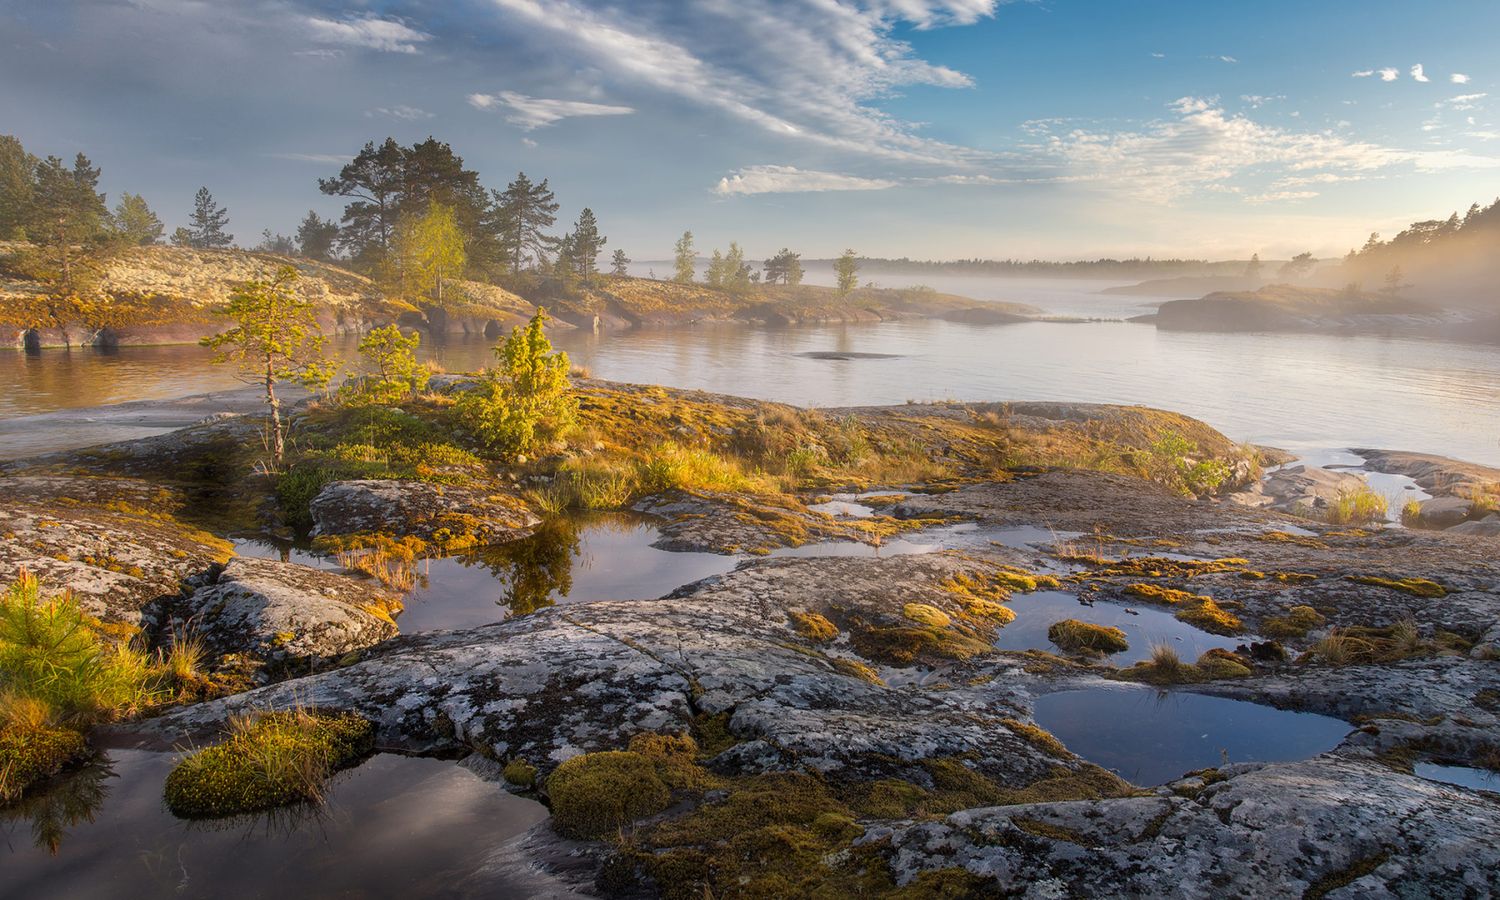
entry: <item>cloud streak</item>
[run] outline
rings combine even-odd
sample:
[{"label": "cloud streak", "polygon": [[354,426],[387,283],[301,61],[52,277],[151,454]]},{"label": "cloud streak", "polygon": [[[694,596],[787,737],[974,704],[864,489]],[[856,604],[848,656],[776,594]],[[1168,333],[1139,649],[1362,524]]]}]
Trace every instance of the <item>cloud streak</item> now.
[{"label": "cloud streak", "polygon": [[304,17],[304,22],[309,38],[316,42],[365,48],[380,51],[407,54],[419,53],[418,45],[431,40],[432,35],[413,29],[400,20],[382,18],[372,15],[336,20],[314,16]]},{"label": "cloud streak", "polygon": [[503,91],[496,94],[472,93],[467,99],[470,105],[479,110],[506,109],[505,120],[527,131],[549,126],[568,118],[630,115],[635,112],[634,107],[557,99],[536,98],[510,91]]},{"label": "cloud streak", "polygon": [[841,191],[873,191],[898,187],[899,181],[882,178],[868,178],[829,172],[800,169],[792,166],[760,165],[742,168],[722,178],[714,188],[714,193],[724,196],[776,193],[799,193]]}]

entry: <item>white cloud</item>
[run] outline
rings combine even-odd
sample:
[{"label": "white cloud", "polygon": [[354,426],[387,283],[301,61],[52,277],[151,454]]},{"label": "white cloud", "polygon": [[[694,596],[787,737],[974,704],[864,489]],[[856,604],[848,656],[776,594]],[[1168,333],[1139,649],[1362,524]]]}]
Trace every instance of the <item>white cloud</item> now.
[{"label": "white cloud", "polygon": [[522,145],[530,149],[536,149],[539,145],[537,141],[528,137],[523,137],[521,140]]},{"label": "white cloud", "polygon": [[403,105],[399,105],[392,107],[379,107],[366,111],[365,116],[370,117],[379,116],[404,121],[418,121],[433,118],[434,114],[413,106]]},{"label": "white cloud", "polygon": [[567,100],[536,98],[510,91],[503,91],[497,94],[476,93],[469,95],[468,102],[477,109],[484,110],[503,108],[509,110],[505,115],[506,121],[528,131],[549,126],[566,118],[629,115],[635,112],[633,107]]},{"label": "white cloud", "polygon": [[910,86],[965,88],[973,85],[968,75],[917,57],[910,45],[893,36],[901,24],[921,28],[967,24],[992,14],[1001,0],[877,0],[859,5],[825,0],[791,5],[769,0],[712,0],[683,4],[612,4],[598,0],[490,0],[520,25],[551,40],[556,51],[629,81],[709,107],[778,136],[859,154],[917,163],[950,165],[992,157],[987,153],[920,136],[918,125],[884,113],[870,102]]},{"label": "white cloud", "polygon": [[800,169],[790,166],[764,165],[742,168],[721,179],[713,190],[720,195],[749,195],[769,193],[786,193],[883,190],[895,187],[899,184],[895,180],[861,177],[836,173]]},{"label": "white cloud", "polygon": [[1352,73],[1351,77],[1358,78],[1365,78],[1373,76],[1376,72],[1372,69],[1368,70],[1363,70]]},{"label": "white cloud", "polygon": [[430,40],[432,35],[413,29],[397,19],[386,19],[371,15],[338,20],[309,16],[303,20],[312,40],[324,43],[348,45],[388,52],[411,54],[419,53],[417,45]]},{"label": "white cloud", "polygon": [[1247,196],[1243,198],[1245,202],[1259,204],[1265,203],[1291,201],[1309,199],[1321,196],[1317,191],[1276,191]]},{"label": "white cloud", "polygon": [[1418,63],[1412,66],[1410,70],[1411,76],[1415,81],[1425,83],[1431,80],[1425,73],[1423,64]]},{"label": "white cloud", "polygon": [[314,163],[322,165],[344,165],[352,160],[352,156],[335,154],[297,153],[272,153],[264,155],[269,157],[291,161]]},{"label": "white cloud", "polygon": [[1399,70],[1390,67],[1378,70],[1378,74],[1382,81],[1387,82],[1395,82],[1399,77]]},{"label": "white cloud", "polygon": [[1221,56],[1214,57],[1219,61],[1230,64],[1238,63],[1238,60],[1234,57],[1226,55],[1219,55]]},{"label": "white cloud", "polygon": [[1450,81],[1455,84],[1466,84],[1470,82],[1470,76],[1460,73],[1455,73],[1450,76]]},{"label": "white cloud", "polygon": [[1249,105],[1253,108],[1259,108],[1269,103],[1284,100],[1286,99],[1285,95],[1273,95],[1269,96],[1261,95],[1241,95],[1240,99]]},{"label": "white cloud", "polygon": [[1166,56],[1166,54],[1159,52],[1152,52],[1150,55],[1154,58],[1160,59],[1164,59]]},{"label": "white cloud", "polygon": [[1477,110],[1480,106],[1479,102],[1489,95],[1485,93],[1473,93],[1471,94],[1459,95],[1439,102],[1435,104],[1438,108],[1447,107],[1459,111]]}]

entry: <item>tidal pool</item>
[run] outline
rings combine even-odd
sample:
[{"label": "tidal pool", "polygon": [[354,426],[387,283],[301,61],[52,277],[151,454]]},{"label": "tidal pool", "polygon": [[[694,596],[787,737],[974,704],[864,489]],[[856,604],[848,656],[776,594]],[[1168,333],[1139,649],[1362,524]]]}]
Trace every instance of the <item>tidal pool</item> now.
[{"label": "tidal pool", "polygon": [[1033,712],[1037,724],[1054,734],[1074,753],[1138,785],[1149,786],[1172,781],[1188,772],[1229,763],[1293,761],[1311,757],[1335,747],[1353,727],[1347,723],[1327,716],[1283,710],[1245,701],[1131,685],[1104,686],[1046,694],[1037,698]]},{"label": "tidal pool", "polygon": [[10,897],[47,897],[85,900],[126,897],[280,898],[290,896],[353,897],[416,897],[527,896],[524,874],[501,875],[483,864],[496,848],[547,818],[543,805],[511,794],[452,762],[380,754],[333,779],[325,805],[212,822],[192,822],[174,818],[161,801],[163,784],[178,755],[170,753],[112,750],[100,761],[0,813],[0,894]]},{"label": "tidal pool", "polygon": [[1468,767],[1419,762],[1414,765],[1414,773],[1419,777],[1452,785],[1478,790],[1500,793],[1500,772]]},{"label": "tidal pool", "polygon": [[1014,596],[1005,604],[1016,613],[1016,619],[1001,629],[996,647],[1005,650],[1045,649],[1054,652],[1063,652],[1049,640],[1047,633],[1052,624],[1070,618],[1089,623],[1119,628],[1125,632],[1129,649],[1106,657],[1110,663],[1125,666],[1150,658],[1152,645],[1163,644],[1175,648],[1184,660],[1191,661],[1210,648],[1232,649],[1250,639],[1244,636],[1226,637],[1209,634],[1176,619],[1169,611],[1151,606],[1126,606],[1098,600],[1091,605],[1080,603],[1076,595],[1059,591],[1040,591]]}]

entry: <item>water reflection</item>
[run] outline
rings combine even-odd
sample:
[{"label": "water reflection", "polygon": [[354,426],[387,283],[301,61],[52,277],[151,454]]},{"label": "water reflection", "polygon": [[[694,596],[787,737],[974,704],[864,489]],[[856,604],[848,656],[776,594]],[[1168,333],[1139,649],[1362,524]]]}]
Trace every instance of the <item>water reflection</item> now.
[{"label": "water reflection", "polygon": [[1126,633],[1129,649],[1106,657],[1111,664],[1126,666],[1149,658],[1154,644],[1169,646],[1189,662],[1211,648],[1231,649],[1252,638],[1215,636],[1186,624],[1167,611],[1149,607],[1130,607],[1103,601],[1081,603],[1076,595],[1057,591],[1042,591],[1015,596],[1007,605],[1017,614],[1017,619],[1003,628],[996,643],[998,649],[1015,650],[1039,649],[1062,653],[1050,640],[1047,630],[1054,624],[1065,619],[1075,619],[1094,624],[1119,628]]},{"label": "water reflection", "polygon": [[[79,825],[93,822],[96,813],[104,803],[109,793],[108,780],[116,775],[106,757],[97,757],[43,789],[26,794],[18,802],[0,809],[0,821],[8,826],[14,823],[29,823],[35,848],[44,848],[55,857],[70,830]],[[6,838],[15,840],[12,828],[6,827]]]},{"label": "water reflection", "polygon": [[[510,615],[523,615],[554,604],[557,598],[567,598],[573,590],[573,567],[582,554],[580,522],[567,518],[555,518],[545,522],[531,535],[520,540],[487,547],[465,558],[465,562],[484,566],[503,587],[496,603],[509,609]],[[593,523],[593,528],[631,529],[635,526],[604,520]]]},{"label": "water reflection", "polygon": [[1038,724],[1058,737],[1071,751],[1142,786],[1168,782],[1190,771],[1231,763],[1292,761],[1308,758],[1333,748],[1346,736],[1352,726],[1338,719],[1194,693],[1120,685],[1059,692],[1038,696],[1033,713]]}]

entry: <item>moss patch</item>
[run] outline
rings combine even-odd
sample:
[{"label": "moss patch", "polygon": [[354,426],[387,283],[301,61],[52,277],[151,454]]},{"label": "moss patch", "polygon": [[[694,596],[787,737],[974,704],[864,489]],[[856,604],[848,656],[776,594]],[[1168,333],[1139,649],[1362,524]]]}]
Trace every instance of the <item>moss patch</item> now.
[{"label": "moss patch", "polygon": [[87,754],[88,748],[82,735],[70,729],[53,727],[43,724],[28,724],[12,723],[0,728],[0,804],[8,803],[18,798],[32,785],[52,776]]},{"label": "moss patch", "polygon": [[1325,624],[1328,620],[1313,607],[1303,605],[1290,608],[1285,616],[1271,616],[1263,620],[1260,631],[1268,637],[1283,639],[1304,637],[1308,632]]},{"label": "moss patch", "polygon": [[1084,622],[1074,619],[1065,619],[1052,625],[1048,630],[1048,638],[1054,644],[1067,652],[1090,654],[1108,654],[1127,650],[1129,646],[1125,633],[1121,629]]},{"label": "moss patch", "polygon": [[502,773],[505,780],[510,784],[525,788],[532,788],[535,784],[538,769],[522,758],[518,757],[509,761],[504,767]]},{"label": "moss patch", "polygon": [[903,616],[908,619],[917,623],[938,628],[943,628],[952,624],[952,620],[945,612],[931,605],[919,603],[906,603],[903,608]]},{"label": "moss patch", "polygon": [[823,615],[813,612],[802,612],[794,611],[787,614],[797,632],[807,638],[817,643],[825,643],[833,640],[840,634],[837,626]]},{"label": "moss patch", "polygon": [[167,778],[163,792],[168,806],[177,816],[188,818],[215,818],[299,803],[321,801],[324,782],[335,771],[365,757],[373,748],[374,725],[357,715],[296,711],[268,713],[233,723],[229,740],[193,753],[177,764]]},{"label": "moss patch", "polygon": [[949,627],[914,626],[863,626],[852,630],[852,645],[856,652],[867,659],[894,666],[903,667],[919,663],[930,664],[955,660],[965,660],[993,651],[990,644]]},{"label": "moss patch", "polygon": [[658,813],[670,806],[672,796],[670,788],[660,774],[656,762],[645,754],[632,751],[605,751],[575,756],[559,766],[546,780],[546,792],[550,801],[554,826],[561,833],[578,838],[599,838],[612,833],[638,819]]},{"label": "moss patch", "polygon": [[1200,597],[1193,603],[1179,607],[1175,615],[1177,619],[1204,631],[1214,634],[1228,636],[1237,635],[1243,631],[1243,623],[1239,618],[1221,607],[1217,602],[1210,598]]},{"label": "moss patch", "polygon": [[1347,580],[1357,583],[1387,588],[1419,597],[1431,599],[1441,598],[1447,595],[1447,589],[1437,582],[1425,578],[1413,577],[1393,579],[1376,576],[1365,576],[1351,575],[1346,576]]}]

